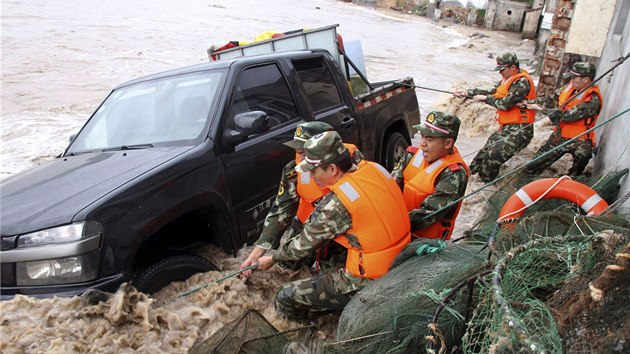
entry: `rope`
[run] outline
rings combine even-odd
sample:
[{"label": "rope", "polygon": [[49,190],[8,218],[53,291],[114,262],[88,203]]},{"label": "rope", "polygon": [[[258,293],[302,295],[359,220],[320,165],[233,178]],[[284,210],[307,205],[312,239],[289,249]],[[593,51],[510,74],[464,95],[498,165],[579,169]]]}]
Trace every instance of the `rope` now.
[{"label": "rope", "polygon": [[446,246],[446,242],[445,242],[441,240],[437,240],[438,246],[431,246],[428,244],[424,244],[421,246],[416,250],[416,254],[420,256],[426,254],[432,254],[441,252]]},{"label": "rope", "polygon": [[[542,154],[538,157],[531,160],[512,170],[507,172],[493,181],[485,184],[472,192],[458,199],[447,204],[443,207],[427,215],[419,221],[424,221],[453,206],[467,198],[472,196],[510,176],[522,170],[555,151],[571,143],[579,138],[579,136],[568,140],[565,142]],[[606,121],[597,124],[584,132],[587,133],[613,121],[630,111],[630,108],[627,108]]]}]

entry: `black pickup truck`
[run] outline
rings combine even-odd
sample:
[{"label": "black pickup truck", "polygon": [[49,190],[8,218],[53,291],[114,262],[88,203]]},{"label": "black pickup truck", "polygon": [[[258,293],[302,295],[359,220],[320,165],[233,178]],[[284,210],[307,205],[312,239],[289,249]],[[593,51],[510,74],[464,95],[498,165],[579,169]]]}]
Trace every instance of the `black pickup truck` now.
[{"label": "black pickup truck", "polygon": [[245,244],[257,239],[276,192],[282,168],[293,157],[295,152],[281,144],[291,139],[298,121],[324,120],[337,129],[346,142],[357,144],[368,159],[381,162],[389,169],[410,141],[411,126],[421,121],[412,78],[371,85],[369,92],[353,98],[348,81],[327,50],[300,50],[234,58],[169,71],[130,81],[116,87],[100,105],[62,154],[52,161],[4,180],[0,183],[1,279],[1,298],[6,299],[18,294],[42,297],[54,295],[71,296],[92,288],[114,292],[122,282],[132,281],[138,289],[151,293],[176,280],[182,280],[197,272],[217,269],[208,260],[194,253],[194,248],[203,243],[213,243],[225,251],[234,253]]}]

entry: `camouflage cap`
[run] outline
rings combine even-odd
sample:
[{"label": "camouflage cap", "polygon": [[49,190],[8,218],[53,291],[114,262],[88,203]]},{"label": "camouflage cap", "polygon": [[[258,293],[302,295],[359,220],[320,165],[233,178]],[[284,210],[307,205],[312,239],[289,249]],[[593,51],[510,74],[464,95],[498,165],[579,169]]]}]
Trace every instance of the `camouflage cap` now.
[{"label": "camouflage cap", "polygon": [[587,62],[577,62],[573,64],[572,69],[568,72],[563,75],[567,78],[570,77],[589,77],[592,79],[596,76],[596,69],[595,65]]},{"label": "camouflage cap", "polygon": [[494,70],[499,71],[513,64],[518,65],[519,65],[519,62],[517,57],[515,53],[509,52],[510,53],[505,53],[500,56],[496,58],[496,61],[497,65]]},{"label": "camouflage cap", "polygon": [[336,131],[330,131],[315,135],[304,143],[305,159],[296,166],[295,170],[299,172],[308,172],[321,165],[331,162],[346,152],[347,148],[343,144],[341,137]]},{"label": "camouflage cap", "polygon": [[333,127],[327,123],[323,122],[314,121],[308,122],[299,123],[296,128],[293,140],[284,143],[284,145],[288,146],[294,149],[302,149],[305,142],[312,137],[318,134],[328,131],[332,131]]},{"label": "camouflage cap", "polygon": [[422,124],[413,126],[417,129],[425,136],[442,137],[448,137],[457,138],[461,122],[459,118],[454,115],[439,111],[432,111],[427,116],[425,120]]}]

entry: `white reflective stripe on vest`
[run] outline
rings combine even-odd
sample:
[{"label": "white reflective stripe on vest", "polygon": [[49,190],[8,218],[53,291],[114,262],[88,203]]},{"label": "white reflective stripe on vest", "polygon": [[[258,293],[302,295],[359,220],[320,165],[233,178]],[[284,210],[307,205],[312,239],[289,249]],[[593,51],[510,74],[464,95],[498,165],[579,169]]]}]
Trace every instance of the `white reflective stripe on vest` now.
[{"label": "white reflective stripe on vest", "polygon": [[413,160],[412,161],[412,166],[417,167],[415,168],[419,167],[423,160],[423,158],[422,154],[420,154],[416,153]]},{"label": "white reflective stripe on vest", "polygon": [[527,207],[533,203],[533,202],[529,195],[522,189],[520,189],[515,193],[516,195],[525,205]]},{"label": "white reflective stripe on vest", "polygon": [[603,198],[602,198],[597,194],[595,194],[592,196],[587,200],[580,206],[583,210],[587,212],[600,202]]},{"label": "white reflective stripe on vest", "polygon": [[387,179],[391,179],[392,177],[390,173],[382,166],[379,164],[374,164],[378,169],[378,170],[382,172]]},{"label": "white reflective stripe on vest", "polygon": [[339,186],[339,188],[347,197],[352,202],[356,200],[360,197],[359,193],[356,190],[349,182],[345,182]]},{"label": "white reflective stripe on vest", "polygon": [[304,184],[310,184],[311,176],[310,170],[309,172],[305,172],[301,173],[300,174],[301,183]]},{"label": "white reflective stripe on vest", "polygon": [[441,165],[442,165],[443,161],[444,160],[440,159],[434,162],[425,169],[425,173],[430,174],[437,168]]}]

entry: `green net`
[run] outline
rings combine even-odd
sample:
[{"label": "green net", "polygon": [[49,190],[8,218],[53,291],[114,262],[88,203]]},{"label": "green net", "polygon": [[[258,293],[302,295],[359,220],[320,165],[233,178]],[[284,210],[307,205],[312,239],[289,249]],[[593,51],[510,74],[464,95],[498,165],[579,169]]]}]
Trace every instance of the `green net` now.
[{"label": "green net", "polygon": [[[590,221],[599,226],[614,224],[613,228],[602,231],[574,236],[540,237],[509,250],[499,257],[494,268],[492,275],[478,282],[480,290],[479,301],[467,328],[462,344],[464,353],[509,352],[564,353],[566,348],[562,338],[569,339],[558,327],[563,321],[563,312],[558,305],[566,306],[583,301],[576,286],[567,286],[572,282],[583,285],[590,283],[597,268],[606,263],[610,255],[621,251],[623,245],[630,241],[630,230],[626,216],[605,216],[605,222],[601,223]],[[617,308],[627,301],[627,294],[625,299],[611,294],[609,305]],[[589,318],[582,320],[582,325],[587,325]],[[623,316],[627,319],[629,314],[627,310]]]},{"label": "green net", "polygon": [[[436,240],[417,239],[406,247],[396,261],[397,265],[384,276],[356,294],[341,314],[337,330],[337,341],[326,343],[323,347],[326,352],[350,353],[410,353],[425,347],[428,323],[431,323],[438,304],[449,290],[481,269],[487,257],[480,244],[457,245],[450,243],[440,250]],[[464,331],[464,321],[469,295],[465,289],[447,302],[447,308],[437,325],[444,329],[443,334],[447,343],[454,344]]]},{"label": "green net", "polygon": [[280,332],[274,327],[257,311],[250,310],[237,319],[221,328],[211,336],[193,348],[189,353],[194,354],[221,354],[244,353],[267,353],[271,354],[282,353],[307,353],[316,351],[317,343],[314,339],[314,325]]}]

